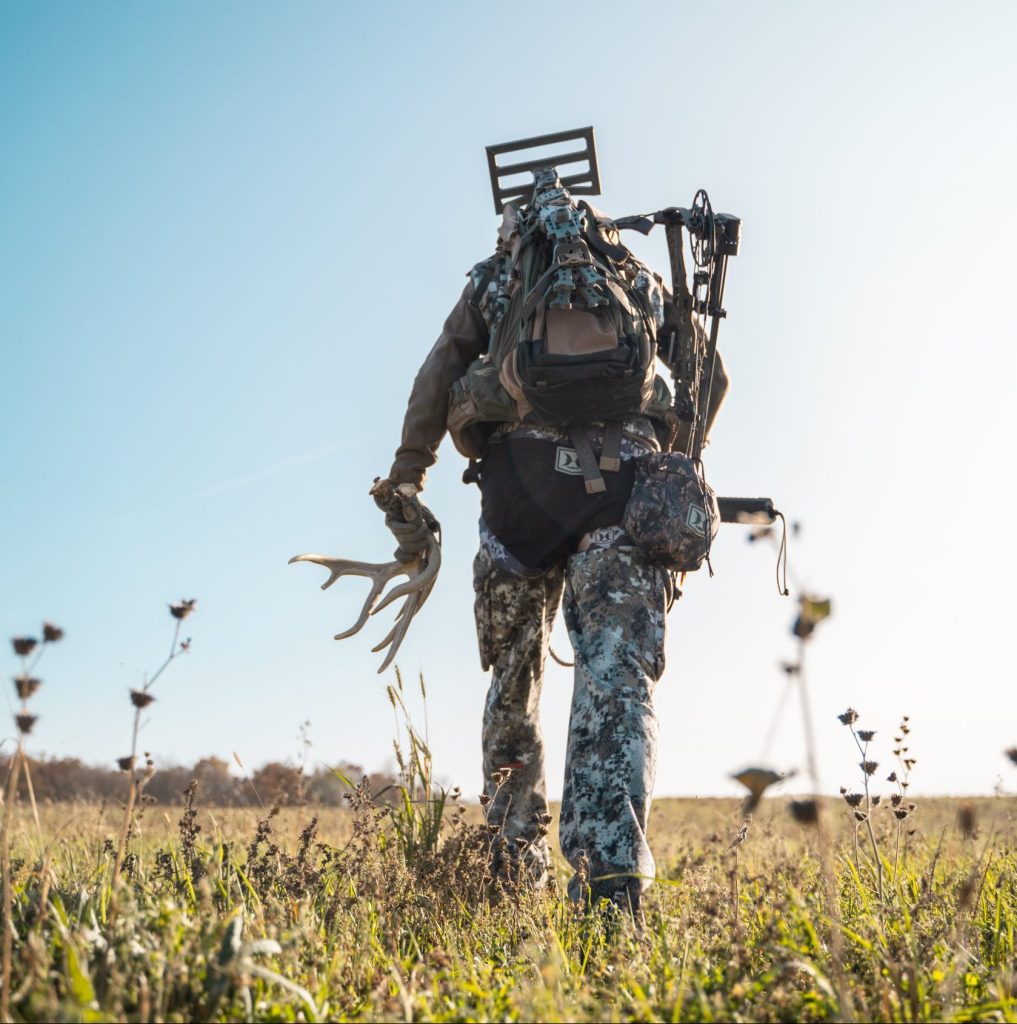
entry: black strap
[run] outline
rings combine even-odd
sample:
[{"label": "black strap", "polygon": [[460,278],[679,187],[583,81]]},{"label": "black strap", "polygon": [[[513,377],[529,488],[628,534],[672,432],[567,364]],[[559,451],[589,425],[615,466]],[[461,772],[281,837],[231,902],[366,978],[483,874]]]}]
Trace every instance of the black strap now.
[{"label": "black strap", "polygon": [[585,236],[588,243],[592,248],[615,263],[623,263],[632,254],[625,246],[612,244],[602,233],[600,224],[588,202],[583,201],[578,204],[579,208],[586,214],[586,227]]},{"label": "black strap", "polygon": [[467,303],[474,309],[479,309],[479,303],[482,297],[486,292],[490,284],[494,277],[497,258],[492,258],[488,263],[487,267]]},{"label": "black strap", "polygon": [[572,427],[569,435],[577,454],[577,458],[583,475],[586,492],[590,494],[606,492],[606,485],[599,471],[597,459],[592,446],[587,429],[580,427]]},{"label": "black strap", "polygon": [[622,425],[620,421],[612,421],[605,424],[604,431],[603,444],[599,461],[599,468],[605,472],[619,472],[621,464]]},{"label": "black strap", "polygon": [[636,215],[613,220],[614,226],[620,230],[635,230],[647,236],[656,224],[655,215]]}]

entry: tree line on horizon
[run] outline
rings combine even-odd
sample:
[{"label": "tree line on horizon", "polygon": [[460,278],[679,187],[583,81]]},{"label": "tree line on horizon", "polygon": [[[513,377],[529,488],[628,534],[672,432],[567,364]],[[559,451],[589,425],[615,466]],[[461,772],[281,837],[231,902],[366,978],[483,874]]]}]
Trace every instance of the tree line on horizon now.
[{"label": "tree line on horizon", "polygon": [[[365,777],[371,793],[380,794],[396,782],[394,775],[382,772],[367,773],[360,765],[343,762],[334,769],[322,767],[312,772],[290,763],[269,761],[243,777],[235,775],[226,760],[213,756],[200,758],[193,766],[174,765],[158,768],[144,786],[145,801],[163,805],[180,805],[191,781],[197,781],[197,801],[202,804],[224,807],[270,806],[341,806],[350,783],[357,786]],[[123,802],[126,790],[125,773],[120,770],[87,763],[75,757],[43,757],[27,758],[28,774],[22,773],[18,786],[19,796],[27,801],[33,796],[38,803],[82,802]],[[7,773],[10,758],[0,758],[0,772]]]}]

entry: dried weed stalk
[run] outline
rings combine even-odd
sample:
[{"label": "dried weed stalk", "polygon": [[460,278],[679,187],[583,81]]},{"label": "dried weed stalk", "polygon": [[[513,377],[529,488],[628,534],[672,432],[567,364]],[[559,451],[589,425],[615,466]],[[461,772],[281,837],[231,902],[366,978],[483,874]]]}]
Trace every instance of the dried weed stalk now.
[{"label": "dried weed stalk", "polygon": [[131,689],[130,698],[134,711],[130,755],[118,759],[117,764],[128,777],[128,788],[122,824],[115,855],[111,882],[114,894],[123,869],[134,820],[134,811],[147,783],[155,773],[154,762],[146,751],[144,766],[138,767],[138,739],[140,731],[142,712],[156,700],[150,691],[155,683],[175,659],[189,650],[191,639],[180,641],[179,637],[182,623],[194,610],[196,599],[188,599],[169,606],[170,613],[174,621],[173,635],[168,655],[152,676],[145,681],[140,689]]}]

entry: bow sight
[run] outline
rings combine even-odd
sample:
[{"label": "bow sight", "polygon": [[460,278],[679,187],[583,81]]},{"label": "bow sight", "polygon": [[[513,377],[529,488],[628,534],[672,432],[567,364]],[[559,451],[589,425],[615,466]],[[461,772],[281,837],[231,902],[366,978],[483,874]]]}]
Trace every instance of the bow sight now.
[{"label": "bow sight", "polygon": [[[715,213],[705,190],[698,190],[690,207],[671,207],[652,213],[614,219],[609,224],[619,230],[631,229],[647,235],[658,223],[664,225],[671,269],[671,293],[679,319],[669,338],[663,339],[674,383],[674,410],[678,421],[687,427],[687,440],[679,448],[698,464],[706,438],[720,322],[726,315],[723,300],[728,258],[739,254],[741,219],[730,214]],[[536,171],[553,166],[559,173],[560,184],[576,195],[600,195],[600,181],[592,126],[486,147],[495,211],[500,214],[509,203],[525,204],[532,198]],[[751,524],[772,524],[780,514],[770,498],[718,497],[721,521]],[[692,271],[690,281],[686,263],[684,232],[688,232]]]}]

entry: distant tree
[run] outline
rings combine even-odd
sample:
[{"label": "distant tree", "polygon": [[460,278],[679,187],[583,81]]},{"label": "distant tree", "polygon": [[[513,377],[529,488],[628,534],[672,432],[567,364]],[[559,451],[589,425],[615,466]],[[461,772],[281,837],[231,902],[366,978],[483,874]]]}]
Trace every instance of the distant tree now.
[{"label": "distant tree", "polygon": [[298,802],[300,790],[299,770],[291,765],[275,762],[268,762],[253,773],[252,783],[265,805],[291,805]]},{"label": "distant tree", "polygon": [[197,799],[204,804],[215,806],[228,806],[243,802],[238,782],[231,774],[228,762],[215,756],[210,756],[198,760],[192,770],[192,776],[198,783]]}]

